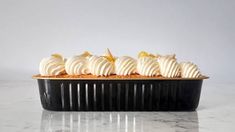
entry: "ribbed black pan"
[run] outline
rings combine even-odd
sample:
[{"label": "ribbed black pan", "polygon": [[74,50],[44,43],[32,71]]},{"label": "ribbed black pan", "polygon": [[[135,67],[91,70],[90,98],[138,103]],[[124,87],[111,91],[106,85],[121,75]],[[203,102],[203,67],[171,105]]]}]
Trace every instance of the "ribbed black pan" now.
[{"label": "ribbed black pan", "polygon": [[198,107],[200,96],[203,79],[208,78],[206,77],[195,79],[184,79],[180,78],[176,79],[132,79],[84,79],[75,78],[71,79],[55,78],[43,78],[35,77],[38,81],[41,103],[43,108],[48,110],[59,111],[194,111]]}]

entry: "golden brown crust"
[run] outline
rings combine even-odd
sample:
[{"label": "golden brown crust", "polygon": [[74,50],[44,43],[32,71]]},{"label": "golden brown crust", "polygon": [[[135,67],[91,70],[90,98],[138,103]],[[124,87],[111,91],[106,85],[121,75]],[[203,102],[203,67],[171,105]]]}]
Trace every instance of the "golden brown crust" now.
[{"label": "golden brown crust", "polygon": [[156,76],[150,77],[144,76],[137,74],[135,74],[124,76],[115,75],[115,74],[107,76],[108,77],[102,76],[97,76],[89,74],[87,75],[70,75],[64,74],[62,75],[52,76],[48,76],[34,75],[33,78],[36,79],[45,79],[64,80],[72,79],[73,80],[85,79],[92,80],[123,80],[143,80],[141,79],[146,80],[177,80],[185,79],[188,80],[197,80],[206,79],[209,77],[203,76],[199,78],[183,78],[179,77],[175,78],[165,78],[161,76]]}]

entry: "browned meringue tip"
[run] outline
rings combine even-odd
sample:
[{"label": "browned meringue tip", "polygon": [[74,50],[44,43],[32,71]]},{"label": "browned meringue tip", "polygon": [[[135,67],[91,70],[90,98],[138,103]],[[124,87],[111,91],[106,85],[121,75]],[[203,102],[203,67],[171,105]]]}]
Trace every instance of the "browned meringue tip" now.
[{"label": "browned meringue tip", "polygon": [[110,50],[109,49],[108,47],[106,50],[106,54],[111,57],[114,58]]},{"label": "browned meringue tip", "polygon": [[57,58],[58,58],[62,60],[64,59],[62,55],[57,53],[55,53],[50,56]]},{"label": "browned meringue tip", "polygon": [[104,57],[110,61],[111,62],[115,62],[115,58],[112,54],[108,48],[107,48],[104,56],[102,57]]},{"label": "browned meringue tip", "polygon": [[140,53],[139,51],[138,58],[144,57],[148,57],[157,58],[159,57],[159,55],[155,55],[151,53],[149,53],[145,51],[141,51]]},{"label": "browned meringue tip", "polygon": [[91,52],[85,51],[79,56],[86,57],[93,55],[90,53]]}]

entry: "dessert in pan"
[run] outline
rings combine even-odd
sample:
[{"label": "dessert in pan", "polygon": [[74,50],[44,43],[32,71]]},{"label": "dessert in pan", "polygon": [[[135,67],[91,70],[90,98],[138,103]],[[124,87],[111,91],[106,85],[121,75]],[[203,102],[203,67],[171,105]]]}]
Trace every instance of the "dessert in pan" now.
[{"label": "dessert in pan", "polygon": [[199,101],[202,83],[203,79],[207,79],[208,77],[202,75],[197,66],[191,62],[177,62],[176,55],[156,55],[142,51],[138,55],[137,59],[127,56],[116,57],[107,49],[106,53],[100,56],[94,55],[88,52],[66,59],[58,54],[53,54],[49,57],[41,59],[39,70],[40,74],[32,77],[38,80],[41,102],[44,109],[59,111],[193,111],[197,108]]}]

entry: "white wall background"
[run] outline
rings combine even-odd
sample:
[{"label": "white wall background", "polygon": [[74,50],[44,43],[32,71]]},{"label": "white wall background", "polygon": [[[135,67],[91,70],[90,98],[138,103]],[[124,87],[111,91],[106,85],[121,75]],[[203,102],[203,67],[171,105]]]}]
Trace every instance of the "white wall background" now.
[{"label": "white wall background", "polygon": [[30,79],[32,74],[38,74],[38,65],[42,57],[48,56],[52,53],[60,53],[68,57],[75,54],[80,54],[82,51],[87,50],[95,54],[102,54],[105,48],[109,47],[115,56],[126,55],[137,56],[138,51],[145,50],[154,53],[168,54],[172,53],[176,53],[179,61],[188,60],[195,62],[200,68],[205,75],[209,75],[213,81],[222,81],[233,82],[235,72],[234,68],[235,64],[234,60],[235,54],[235,0],[179,0],[175,1],[159,0],[86,0],[82,1],[76,0],[41,0],[37,1],[31,0],[0,0],[0,80],[12,79],[14,80],[18,79],[23,80]]}]

